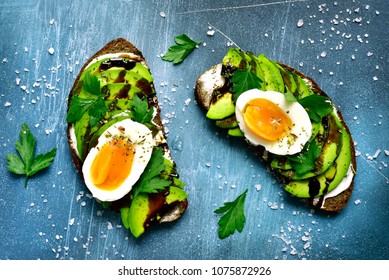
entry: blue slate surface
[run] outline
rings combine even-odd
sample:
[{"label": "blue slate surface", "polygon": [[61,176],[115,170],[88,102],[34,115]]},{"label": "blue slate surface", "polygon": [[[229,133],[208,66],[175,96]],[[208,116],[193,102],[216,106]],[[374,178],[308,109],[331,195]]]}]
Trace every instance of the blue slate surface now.
[{"label": "blue slate surface", "polygon": [[[388,90],[389,2],[385,0],[299,1],[246,0],[242,1],[130,1],[69,1],[8,1],[0,0],[1,36],[0,51],[0,259],[389,259],[389,253],[389,167],[388,118],[389,95]],[[284,191],[259,161],[238,141],[228,138],[204,117],[204,113],[194,100],[193,89],[197,77],[205,70],[221,61],[229,46],[237,46],[247,51],[266,54],[270,58],[289,64],[313,78],[331,97],[341,110],[356,142],[358,173],[354,192],[347,208],[339,214],[331,215],[316,212]],[[134,43],[144,53],[152,72],[168,134],[168,142],[189,196],[189,208],[180,220],[169,225],[157,226],[136,241],[121,225],[120,215],[103,209],[89,194],[74,168],[67,144],[65,115],[68,93],[82,64],[109,41],[121,36]],[[57,146],[57,156],[49,169],[31,178],[26,190],[22,177],[12,175],[6,168],[5,154],[15,153],[14,145],[22,122],[28,123],[37,139],[37,152],[42,153]],[[212,212],[225,201],[233,199],[248,188],[246,203],[246,224],[243,231],[223,240],[217,238],[217,216]],[[175,65],[161,60],[160,56],[173,44],[173,37],[183,33],[203,42],[181,65]],[[207,31],[216,31],[212,36]],[[300,18],[304,24],[298,26]]]}]

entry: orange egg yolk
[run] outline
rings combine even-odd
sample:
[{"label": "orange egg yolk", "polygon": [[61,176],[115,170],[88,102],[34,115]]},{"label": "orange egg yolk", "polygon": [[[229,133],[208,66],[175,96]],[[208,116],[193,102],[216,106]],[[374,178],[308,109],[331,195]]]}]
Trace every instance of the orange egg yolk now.
[{"label": "orange egg yolk", "polygon": [[265,140],[274,142],[286,136],[292,127],[292,122],[290,118],[278,105],[273,102],[263,98],[258,98],[249,101],[246,105],[243,111],[243,115],[244,121],[249,131],[250,131],[257,136]]},{"label": "orange egg yolk", "polygon": [[126,140],[118,139],[112,139],[111,141],[103,145],[97,155],[92,164],[90,173],[92,182],[99,188],[106,190],[113,190],[119,187],[123,183],[130,173],[131,171],[134,155],[134,147],[132,143]]}]

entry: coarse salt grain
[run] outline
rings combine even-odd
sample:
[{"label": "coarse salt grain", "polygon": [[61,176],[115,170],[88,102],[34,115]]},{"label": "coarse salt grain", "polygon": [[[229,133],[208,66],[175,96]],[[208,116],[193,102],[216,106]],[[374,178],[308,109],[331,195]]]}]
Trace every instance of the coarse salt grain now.
[{"label": "coarse salt grain", "polygon": [[52,48],[49,48],[48,52],[52,55],[53,55],[55,51],[54,48],[50,47]]},{"label": "coarse salt grain", "polygon": [[297,23],[297,27],[302,27],[304,23],[303,19],[299,19]]},{"label": "coarse salt grain", "polygon": [[207,32],[208,37],[209,36],[213,36],[215,34],[215,30],[210,30],[208,31]]}]

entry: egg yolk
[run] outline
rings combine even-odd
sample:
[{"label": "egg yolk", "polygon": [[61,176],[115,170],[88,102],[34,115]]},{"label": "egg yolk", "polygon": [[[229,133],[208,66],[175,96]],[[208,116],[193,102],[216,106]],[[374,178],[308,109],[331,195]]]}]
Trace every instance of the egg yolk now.
[{"label": "egg yolk", "polygon": [[119,187],[129,175],[131,171],[134,155],[134,147],[132,143],[126,140],[118,139],[112,139],[111,141],[103,145],[97,155],[92,164],[90,173],[92,182],[99,188],[106,190],[113,190]]},{"label": "egg yolk", "polygon": [[244,121],[247,127],[252,133],[261,138],[268,141],[275,141],[284,137],[288,134],[292,127],[292,122],[290,118],[278,105],[271,101],[264,98],[258,98],[249,101],[246,105],[243,111],[243,115]]}]

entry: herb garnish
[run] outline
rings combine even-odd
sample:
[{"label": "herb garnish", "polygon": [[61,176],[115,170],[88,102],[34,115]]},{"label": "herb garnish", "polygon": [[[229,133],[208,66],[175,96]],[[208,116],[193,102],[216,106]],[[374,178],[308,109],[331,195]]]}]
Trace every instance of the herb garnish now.
[{"label": "herb garnish", "polygon": [[148,123],[152,120],[154,111],[154,108],[152,107],[149,109],[148,101],[147,98],[141,99],[136,93],[131,100],[131,105],[134,112],[134,121],[138,122],[143,124]]},{"label": "herb garnish", "polygon": [[27,188],[28,178],[49,166],[52,162],[56,154],[56,148],[54,148],[46,154],[40,154],[35,157],[34,154],[35,149],[36,139],[31,132],[27,124],[23,123],[21,127],[19,135],[19,139],[20,140],[16,141],[15,147],[18,152],[19,156],[15,154],[7,154],[6,159],[8,163],[7,167],[9,171],[19,175],[25,175],[25,186]]},{"label": "herb garnish", "polygon": [[162,148],[157,147],[153,151],[150,159],[144,171],[135,185],[133,189],[134,197],[141,193],[157,193],[165,188],[171,184],[171,181],[167,180],[161,178],[161,173],[165,170],[166,166],[164,165],[164,161],[163,152]]},{"label": "herb garnish", "polygon": [[244,69],[239,69],[235,70],[231,80],[233,82],[233,86],[232,90],[235,94],[234,95],[234,100],[236,101],[241,94],[246,91],[252,89],[257,88],[261,88],[261,83],[263,82],[251,69],[251,65],[249,65],[248,68]]},{"label": "herb garnish", "polygon": [[303,151],[295,155],[286,157],[289,159],[293,169],[295,170],[297,175],[301,175],[306,173],[315,169],[316,165],[316,159],[320,156],[321,152],[321,150],[318,146],[315,140],[310,141],[303,150]]},{"label": "herb garnish", "polygon": [[328,98],[316,94],[312,94],[312,95],[307,96],[297,101],[306,109],[306,110],[311,120],[315,122],[320,122],[322,117],[326,116],[327,115],[333,111],[333,108],[331,103],[330,103]]},{"label": "herb garnish", "polygon": [[181,63],[190,53],[197,45],[201,43],[201,41],[197,42],[194,41],[189,37],[185,34],[181,34],[181,35],[175,37],[174,39],[176,43],[176,45],[170,46],[168,50],[162,57],[162,59],[177,64]]},{"label": "herb garnish", "polygon": [[101,92],[99,79],[95,75],[91,75],[90,72],[86,72],[83,81],[83,90],[95,96],[95,98],[82,98],[78,96],[74,96],[72,97],[66,119],[68,123],[73,123],[80,120],[84,113],[87,111],[90,117],[89,122],[90,126],[93,127],[100,121],[100,119],[106,115],[108,109],[104,99],[105,96]]},{"label": "herb garnish", "polygon": [[219,226],[218,233],[219,239],[223,239],[234,233],[235,231],[242,232],[246,219],[244,213],[244,204],[246,196],[248,190],[246,189],[242,194],[237,197],[234,201],[230,202],[225,202],[224,205],[214,211],[214,213],[219,214],[225,214],[219,219],[218,226]]}]

